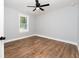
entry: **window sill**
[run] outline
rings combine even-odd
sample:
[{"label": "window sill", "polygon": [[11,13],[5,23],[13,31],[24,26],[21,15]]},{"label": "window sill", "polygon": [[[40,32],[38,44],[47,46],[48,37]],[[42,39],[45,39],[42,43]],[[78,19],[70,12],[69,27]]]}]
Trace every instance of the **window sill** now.
[{"label": "window sill", "polygon": [[20,29],[20,33],[30,32],[28,31],[30,30],[24,30]]}]

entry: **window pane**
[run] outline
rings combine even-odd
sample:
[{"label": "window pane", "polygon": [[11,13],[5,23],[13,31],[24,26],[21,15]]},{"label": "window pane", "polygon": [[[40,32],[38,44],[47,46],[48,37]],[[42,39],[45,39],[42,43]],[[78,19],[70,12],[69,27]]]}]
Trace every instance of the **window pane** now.
[{"label": "window pane", "polygon": [[26,23],[26,17],[20,16],[20,22],[22,23]]},{"label": "window pane", "polygon": [[26,17],[20,16],[20,28],[23,32],[24,31],[27,29],[27,21]]}]

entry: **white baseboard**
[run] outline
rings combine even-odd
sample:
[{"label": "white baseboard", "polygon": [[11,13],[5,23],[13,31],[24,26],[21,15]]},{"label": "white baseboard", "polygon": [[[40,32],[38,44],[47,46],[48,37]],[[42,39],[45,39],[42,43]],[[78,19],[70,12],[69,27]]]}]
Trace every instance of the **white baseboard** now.
[{"label": "white baseboard", "polygon": [[30,35],[22,37],[12,39],[6,40],[3,42],[5,43],[13,41],[18,40],[25,38],[27,38],[33,36],[37,36],[47,38],[59,41],[68,43],[73,44],[77,46],[78,46],[78,44],[74,42],[64,40],[51,37],[45,36],[45,35],[33,34],[34,35]]},{"label": "white baseboard", "polygon": [[4,43],[13,42],[11,41],[21,40],[21,39],[30,37],[35,36],[34,34],[32,35],[30,35],[22,37],[11,39],[5,40]]},{"label": "white baseboard", "polygon": [[77,42],[78,44],[77,43],[78,49],[79,52],[79,42]]},{"label": "white baseboard", "polygon": [[73,44],[77,46],[78,46],[78,44],[74,42],[70,41],[68,41],[64,40],[51,37],[50,37],[43,35],[35,34],[35,36],[43,37],[46,38],[55,40],[68,43]]}]

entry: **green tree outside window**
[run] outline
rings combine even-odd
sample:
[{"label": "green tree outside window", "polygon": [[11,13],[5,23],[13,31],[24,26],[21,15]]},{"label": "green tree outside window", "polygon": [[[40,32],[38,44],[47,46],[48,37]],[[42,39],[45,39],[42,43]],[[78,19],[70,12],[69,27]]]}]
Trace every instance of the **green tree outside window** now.
[{"label": "green tree outside window", "polygon": [[23,16],[20,16],[20,28],[23,30],[27,29],[27,18]]}]

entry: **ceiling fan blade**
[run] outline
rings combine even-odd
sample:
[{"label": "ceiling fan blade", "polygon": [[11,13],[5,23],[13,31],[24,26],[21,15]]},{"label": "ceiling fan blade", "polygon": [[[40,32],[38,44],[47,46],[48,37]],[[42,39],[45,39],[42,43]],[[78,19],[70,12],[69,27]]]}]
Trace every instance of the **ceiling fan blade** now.
[{"label": "ceiling fan blade", "polygon": [[44,9],[40,8],[41,11],[44,11]]},{"label": "ceiling fan blade", "polygon": [[35,6],[26,6],[29,7],[37,7]]},{"label": "ceiling fan blade", "polygon": [[50,6],[48,5],[50,4],[43,4],[45,5],[40,5],[40,7]]},{"label": "ceiling fan blade", "polygon": [[37,9],[35,8],[33,11],[35,11]]}]

